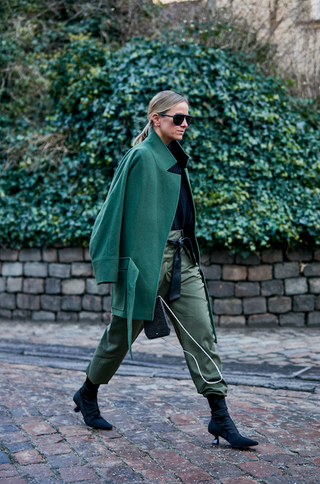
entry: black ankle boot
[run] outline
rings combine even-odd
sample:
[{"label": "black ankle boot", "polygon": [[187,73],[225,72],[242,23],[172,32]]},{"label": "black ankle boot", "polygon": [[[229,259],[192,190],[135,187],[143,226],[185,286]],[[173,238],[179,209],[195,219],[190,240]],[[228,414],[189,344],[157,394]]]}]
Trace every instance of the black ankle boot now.
[{"label": "black ankle boot", "polygon": [[229,415],[224,397],[219,397],[213,394],[207,396],[209,405],[211,409],[212,418],[208,426],[208,430],[215,438],[213,444],[215,445],[219,444],[219,435],[229,442],[232,447],[243,448],[258,445],[258,442],[242,436],[237,429],[234,423]]},{"label": "black ankle boot", "polygon": [[89,426],[98,429],[108,430],[112,429],[112,425],[103,418],[100,413],[97,401],[97,393],[99,385],[95,385],[87,379],[83,385],[75,394],[73,399],[77,406],[75,407],[74,411],[77,412],[81,411],[85,422]]}]

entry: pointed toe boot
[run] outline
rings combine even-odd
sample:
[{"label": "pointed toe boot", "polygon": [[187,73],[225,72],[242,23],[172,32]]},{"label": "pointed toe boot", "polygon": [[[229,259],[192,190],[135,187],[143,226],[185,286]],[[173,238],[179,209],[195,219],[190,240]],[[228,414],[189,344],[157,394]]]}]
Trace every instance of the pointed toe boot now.
[{"label": "pointed toe boot", "polygon": [[85,382],[82,387],[76,392],[73,398],[76,405],[74,411],[77,412],[81,411],[83,417],[86,424],[91,427],[96,429],[111,430],[113,426],[108,422],[101,416],[97,401],[97,397],[92,397],[92,393],[88,389]]},{"label": "pointed toe boot", "polygon": [[215,445],[219,444],[219,437],[221,437],[228,441],[231,446],[237,448],[244,448],[258,445],[258,442],[241,435],[235,425],[228,412],[224,397],[217,397],[214,395],[208,395],[208,401],[211,409],[212,417],[208,427],[208,432],[213,435],[214,435],[215,439],[212,443]]}]

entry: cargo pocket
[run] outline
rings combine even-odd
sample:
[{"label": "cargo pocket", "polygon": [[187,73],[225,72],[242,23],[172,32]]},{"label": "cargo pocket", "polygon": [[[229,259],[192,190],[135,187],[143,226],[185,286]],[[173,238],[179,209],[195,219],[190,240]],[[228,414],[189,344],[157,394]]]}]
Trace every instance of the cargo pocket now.
[{"label": "cargo pocket", "polygon": [[216,334],[215,325],[213,317],[213,313],[210,298],[207,286],[205,277],[203,272],[201,268],[199,266],[199,271],[202,281],[204,285],[205,293],[207,301],[209,313],[215,339],[215,343],[217,343],[217,338]]}]

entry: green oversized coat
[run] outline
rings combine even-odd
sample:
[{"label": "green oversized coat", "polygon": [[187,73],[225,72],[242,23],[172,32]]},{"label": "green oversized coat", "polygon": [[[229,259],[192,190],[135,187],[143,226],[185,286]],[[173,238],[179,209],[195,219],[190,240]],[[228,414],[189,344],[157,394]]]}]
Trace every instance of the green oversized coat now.
[{"label": "green oversized coat", "polygon": [[[148,138],[127,152],[117,168],[105,202],[95,222],[90,242],[90,254],[97,283],[113,283],[111,306],[113,314],[127,319],[129,348],[131,352],[132,328],[132,319],[153,320],[158,284],[164,251],[176,212],[180,190],[181,176],[168,171],[177,161],[171,152],[154,130],[150,130]],[[174,149],[180,156],[187,157],[178,142],[174,141]],[[195,252],[198,263],[200,259],[198,244],[195,242]],[[186,168],[187,179],[189,180]]]}]

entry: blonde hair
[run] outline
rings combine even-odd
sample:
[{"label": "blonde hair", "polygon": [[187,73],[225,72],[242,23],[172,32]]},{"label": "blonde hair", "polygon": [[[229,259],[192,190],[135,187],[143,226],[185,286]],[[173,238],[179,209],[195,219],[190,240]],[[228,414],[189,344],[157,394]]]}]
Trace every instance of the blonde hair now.
[{"label": "blonde hair", "polygon": [[153,97],[150,102],[149,105],[147,117],[148,117],[148,122],[141,133],[135,138],[133,142],[133,147],[147,138],[150,129],[154,129],[154,124],[152,118],[152,114],[157,113],[164,113],[169,110],[174,106],[182,102],[186,102],[189,106],[188,100],[184,97],[174,92],[169,90],[165,90],[160,92]]}]

